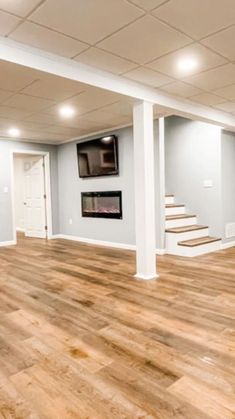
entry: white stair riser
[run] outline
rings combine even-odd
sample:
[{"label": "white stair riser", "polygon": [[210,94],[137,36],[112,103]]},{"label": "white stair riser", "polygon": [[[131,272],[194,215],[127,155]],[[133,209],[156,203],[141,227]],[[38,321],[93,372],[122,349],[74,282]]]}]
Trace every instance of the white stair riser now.
[{"label": "white stair riser", "polygon": [[165,197],[165,202],[166,206],[168,204],[174,204],[174,197]]},{"label": "white stair riser", "polygon": [[197,222],[197,217],[192,217],[188,218],[179,219],[171,220],[166,220],[165,224],[166,230],[167,228],[182,227],[196,224]]},{"label": "white stair riser", "polygon": [[177,207],[165,208],[165,213],[166,217],[168,215],[173,215],[184,214],[185,212],[185,206],[181,206],[183,207]]},{"label": "white stair riser", "polygon": [[186,257],[193,257],[202,255],[208,253],[220,250],[221,248],[221,241],[222,240],[218,241],[193,247],[179,246],[177,246],[176,253],[173,253],[176,255]]},{"label": "white stair riser", "polygon": [[181,233],[166,233],[166,248],[169,253],[171,253],[175,251],[178,246],[178,242],[183,241],[199,238],[210,235],[209,234],[209,229],[207,228],[208,229],[203,229],[197,230]]}]

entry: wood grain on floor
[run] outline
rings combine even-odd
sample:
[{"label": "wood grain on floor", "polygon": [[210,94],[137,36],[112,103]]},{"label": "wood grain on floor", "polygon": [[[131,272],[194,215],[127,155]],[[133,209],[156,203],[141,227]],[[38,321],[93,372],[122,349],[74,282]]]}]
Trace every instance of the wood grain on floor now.
[{"label": "wood grain on floor", "polygon": [[139,281],[133,278],[135,271],[135,256],[133,252],[103,248],[61,240],[27,239],[20,235],[17,246],[0,249],[0,418],[11,419],[126,418],[235,419],[235,248],[191,259],[168,256],[158,257],[159,281]]}]

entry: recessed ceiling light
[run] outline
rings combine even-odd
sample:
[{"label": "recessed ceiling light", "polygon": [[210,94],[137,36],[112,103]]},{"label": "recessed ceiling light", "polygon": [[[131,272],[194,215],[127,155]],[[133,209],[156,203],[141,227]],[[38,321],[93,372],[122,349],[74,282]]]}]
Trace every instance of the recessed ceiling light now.
[{"label": "recessed ceiling light", "polygon": [[8,130],[8,134],[12,137],[19,137],[20,135],[20,130],[17,128],[13,127]]},{"label": "recessed ceiling light", "polygon": [[65,118],[70,118],[74,116],[75,114],[75,110],[72,106],[66,105],[62,106],[61,107],[59,110],[60,115]]},{"label": "recessed ceiling light", "polygon": [[107,136],[102,138],[102,142],[107,143],[111,142],[113,138],[113,136]]},{"label": "recessed ceiling light", "polygon": [[192,58],[188,57],[190,58],[184,58],[178,61],[177,66],[179,70],[185,72],[189,72],[196,69],[198,66],[198,61],[196,59]]}]

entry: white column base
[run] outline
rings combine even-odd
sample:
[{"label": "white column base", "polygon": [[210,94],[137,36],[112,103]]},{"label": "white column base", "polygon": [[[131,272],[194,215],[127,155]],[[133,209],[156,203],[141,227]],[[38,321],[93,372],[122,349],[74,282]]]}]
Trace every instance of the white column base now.
[{"label": "white column base", "polygon": [[148,275],[135,274],[134,277],[135,278],[139,280],[155,280],[160,277],[159,276],[158,274]]}]

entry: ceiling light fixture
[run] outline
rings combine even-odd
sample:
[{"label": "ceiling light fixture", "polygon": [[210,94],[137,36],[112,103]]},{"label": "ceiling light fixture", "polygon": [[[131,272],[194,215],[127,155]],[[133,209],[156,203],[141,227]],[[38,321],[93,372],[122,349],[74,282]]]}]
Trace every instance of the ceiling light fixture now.
[{"label": "ceiling light fixture", "polygon": [[192,58],[184,58],[180,60],[179,60],[177,64],[178,69],[183,72],[189,72],[196,69],[198,67],[198,63],[196,59]]},{"label": "ceiling light fixture", "polygon": [[13,127],[8,130],[8,134],[12,137],[19,137],[20,135],[20,130],[18,128],[14,127]]},{"label": "ceiling light fixture", "polygon": [[112,141],[113,137],[114,136],[106,136],[108,137],[103,137],[102,140],[102,142],[106,143],[110,143]]},{"label": "ceiling light fixture", "polygon": [[65,106],[62,106],[59,110],[60,115],[65,118],[70,118],[74,116],[75,114],[75,109],[72,107],[68,105],[63,105]]}]

